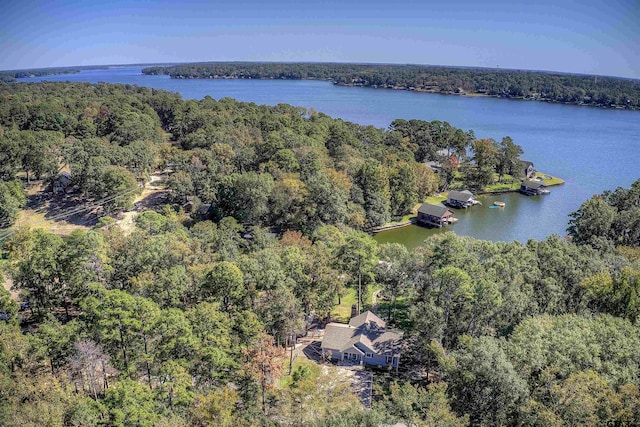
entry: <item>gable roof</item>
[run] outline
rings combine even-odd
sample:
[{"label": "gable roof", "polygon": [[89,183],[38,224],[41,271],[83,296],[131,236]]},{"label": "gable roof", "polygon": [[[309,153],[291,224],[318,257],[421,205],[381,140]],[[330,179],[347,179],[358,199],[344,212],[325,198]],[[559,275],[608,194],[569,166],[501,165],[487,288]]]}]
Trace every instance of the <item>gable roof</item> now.
[{"label": "gable roof", "polygon": [[524,160],[520,160],[521,163],[524,168],[526,169],[530,166],[532,166],[533,168],[534,164],[532,162]]},{"label": "gable roof", "polygon": [[403,332],[395,330],[386,329],[373,334],[361,335],[361,339],[360,342],[365,345],[379,355],[391,356],[400,354],[402,344]]},{"label": "gable roof", "polygon": [[341,351],[346,346],[356,338],[358,334],[358,328],[353,328],[346,324],[336,323],[329,323],[325,328],[324,335],[321,346],[324,349],[332,349]]},{"label": "gable roof", "polygon": [[368,311],[351,319],[350,324],[331,323],[326,326],[321,348],[344,352],[353,348],[362,353],[365,353],[355,345],[358,343],[380,355],[395,355],[399,354],[403,332],[384,328],[385,322],[374,314]]},{"label": "gable roof", "polygon": [[448,199],[463,202],[467,202],[473,199],[475,197],[474,196],[470,191],[466,190],[461,191],[453,190],[451,191],[450,191],[448,195]]},{"label": "gable roof", "polygon": [[422,213],[424,214],[441,218],[447,216],[451,215],[454,213],[442,204],[435,205],[427,203],[423,203],[418,210],[418,213]]},{"label": "gable roof", "polygon": [[534,189],[538,189],[544,187],[544,185],[542,182],[538,181],[524,180],[521,185],[527,188]]},{"label": "gable roof", "polygon": [[365,324],[372,322],[378,326],[382,328],[386,327],[386,322],[370,311],[367,311],[357,316],[353,317],[349,322],[349,326],[357,328]]}]

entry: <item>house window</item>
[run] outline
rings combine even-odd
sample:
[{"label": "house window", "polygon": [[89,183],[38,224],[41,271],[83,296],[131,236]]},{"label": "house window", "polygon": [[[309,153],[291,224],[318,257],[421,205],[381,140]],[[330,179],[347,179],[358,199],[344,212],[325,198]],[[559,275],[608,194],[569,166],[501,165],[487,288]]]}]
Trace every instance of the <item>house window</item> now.
[{"label": "house window", "polygon": [[350,355],[352,360],[357,360],[358,357],[357,354],[352,354]]},{"label": "house window", "polygon": [[371,353],[366,353],[365,357],[368,358],[373,358],[373,354]]},{"label": "house window", "polygon": [[389,356],[386,357],[386,362],[387,364],[391,364],[393,360],[393,357]]}]

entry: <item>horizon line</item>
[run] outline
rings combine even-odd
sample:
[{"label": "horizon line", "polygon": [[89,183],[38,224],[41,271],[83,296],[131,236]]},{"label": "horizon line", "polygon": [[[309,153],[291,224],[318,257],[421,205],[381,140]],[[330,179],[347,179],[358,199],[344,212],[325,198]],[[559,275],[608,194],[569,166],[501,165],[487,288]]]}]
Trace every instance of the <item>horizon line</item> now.
[{"label": "horizon line", "polygon": [[221,61],[215,60],[213,61],[165,62],[142,62],[122,64],[107,64],[73,65],[55,66],[28,68],[24,68],[0,70],[0,73],[43,70],[101,68],[135,66],[159,66],[166,67],[184,65],[211,64],[314,64],[337,65],[357,65],[390,66],[409,66],[428,67],[451,68],[475,69],[484,70],[500,70],[537,73],[558,74],[594,77],[602,77],[636,81],[640,81],[640,77],[628,77],[600,74],[588,74],[577,72],[519,68],[500,67],[499,65],[493,67],[466,65],[452,65],[430,64],[407,63],[391,62],[359,62],[337,61],[261,61],[231,60]]}]

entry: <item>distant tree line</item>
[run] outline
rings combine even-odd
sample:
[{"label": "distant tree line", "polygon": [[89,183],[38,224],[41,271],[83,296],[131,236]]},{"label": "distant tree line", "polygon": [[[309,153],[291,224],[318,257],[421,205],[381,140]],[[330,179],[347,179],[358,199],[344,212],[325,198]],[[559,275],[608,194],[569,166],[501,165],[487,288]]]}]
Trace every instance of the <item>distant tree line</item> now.
[{"label": "distant tree line", "polygon": [[0,84],[5,83],[11,83],[16,82],[18,78],[37,77],[64,74],[76,74],[83,70],[100,69],[105,69],[109,66],[76,66],[72,67],[58,67],[46,68],[0,71]]},{"label": "distant tree line", "polygon": [[640,109],[640,80],[601,76],[595,76],[535,71],[438,66],[377,64],[309,63],[270,63],[216,62],[186,64],[171,66],[156,66],[143,69],[143,73],[151,75],[167,74],[174,78],[226,78],[249,79],[303,79],[330,80],[336,84],[380,88],[404,89],[449,94],[473,93],[508,98],[526,99],[612,108]]}]

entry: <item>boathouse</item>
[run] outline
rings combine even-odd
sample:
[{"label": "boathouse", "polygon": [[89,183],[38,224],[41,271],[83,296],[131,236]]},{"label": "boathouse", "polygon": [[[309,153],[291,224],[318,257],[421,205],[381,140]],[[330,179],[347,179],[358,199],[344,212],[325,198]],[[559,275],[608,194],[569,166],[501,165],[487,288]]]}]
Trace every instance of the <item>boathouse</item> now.
[{"label": "boathouse", "polygon": [[420,223],[434,226],[439,228],[448,225],[451,221],[453,212],[443,205],[440,204],[436,205],[427,203],[423,203],[418,210],[417,222]]},{"label": "boathouse", "polygon": [[530,196],[535,195],[545,194],[549,192],[545,187],[545,185],[540,181],[524,180],[521,184],[520,190],[519,191],[523,194]]},{"label": "boathouse", "polygon": [[449,192],[448,196],[447,205],[457,208],[467,208],[474,204],[475,198],[471,192],[467,190],[459,191],[453,190]]}]

